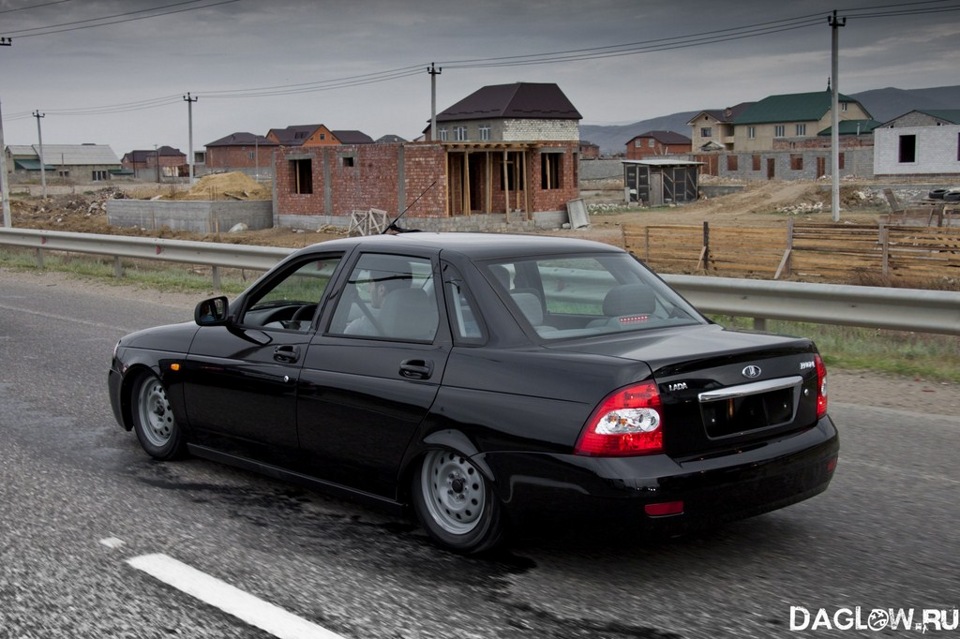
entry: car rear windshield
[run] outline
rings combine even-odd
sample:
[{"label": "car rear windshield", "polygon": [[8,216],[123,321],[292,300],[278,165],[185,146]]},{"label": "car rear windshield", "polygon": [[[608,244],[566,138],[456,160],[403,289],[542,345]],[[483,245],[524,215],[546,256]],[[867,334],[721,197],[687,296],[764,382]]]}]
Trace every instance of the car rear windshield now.
[{"label": "car rear windshield", "polygon": [[659,278],[628,254],[605,254],[538,257],[486,263],[488,278],[500,289],[501,295],[520,320],[527,323],[543,339],[559,339],[633,331],[640,331],[669,326],[704,323],[705,319]]}]

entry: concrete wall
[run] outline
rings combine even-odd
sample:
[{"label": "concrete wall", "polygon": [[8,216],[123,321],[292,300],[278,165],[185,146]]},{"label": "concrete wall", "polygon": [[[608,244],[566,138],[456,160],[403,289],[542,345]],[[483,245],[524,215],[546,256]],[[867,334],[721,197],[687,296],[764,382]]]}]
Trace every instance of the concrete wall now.
[{"label": "concrete wall", "polygon": [[[875,154],[873,171],[877,175],[925,176],[960,174],[960,125],[924,126],[898,126],[891,128],[887,127],[874,129]],[[915,162],[900,162],[900,138],[905,135],[915,135]]]},{"label": "concrete wall", "polygon": [[273,224],[273,206],[271,201],[158,201],[124,199],[120,200],[107,200],[106,207],[109,225],[123,227],[135,227],[153,230],[163,228],[203,233],[226,232],[237,224],[242,223],[252,230],[271,228]]},{"label": "concrete wall", "polygon": [[[799,148],[788,151],[770,151],[751,153],[725,153],[717,155],[716,169],[719,177],[749,180],[768,180],[768,163],[772,158],[774,165],[774,179],[817,179],[826,175],[831,175],[832,158],[830,149],[807,149]],[[841,150],[843,157],[843,167],[840,171],[841,177],[850,176],[872,178],[874,174],[873,158],[874,150],[871,146],[860,148],[845,148]],[[818,159],[822,159],[822,173],[820,169]],[[759,159],[759,165],[755,164],[755,157]],[[736,159],[731,161],[730,156]]]}]

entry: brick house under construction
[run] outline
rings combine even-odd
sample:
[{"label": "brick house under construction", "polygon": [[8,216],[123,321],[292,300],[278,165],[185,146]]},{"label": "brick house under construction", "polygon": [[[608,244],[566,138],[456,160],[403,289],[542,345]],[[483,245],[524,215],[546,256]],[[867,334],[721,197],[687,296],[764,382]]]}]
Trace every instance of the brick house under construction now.
[{"label": "brick house under construction", "polygon": [[391,218],[406,210],[403,224],[427,230],[526,229],[558,226],[567,221],[566,203],[578,197],[579,123],[582,117],[556,84],[518,83],[485,87],[436,115],[437,140],[431,140],[429,127],[422,142],[379,144],[343,144],[334,146],[278,148],[275,158],[275,224],[310,229],[329,224],[347,226],[353,210],[384,209]]}]

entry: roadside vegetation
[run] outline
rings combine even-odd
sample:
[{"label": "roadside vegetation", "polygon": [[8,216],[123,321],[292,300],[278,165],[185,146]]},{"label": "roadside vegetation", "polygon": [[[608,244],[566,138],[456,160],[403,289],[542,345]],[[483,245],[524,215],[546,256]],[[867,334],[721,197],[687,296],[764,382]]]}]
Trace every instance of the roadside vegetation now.
[{"label": "roadside vegetation", "polygon": [[[960,339],[954,336],[835,325],[768,320],[767,331],[806,337],[814,340],[828,368],[869,371],[935,381],[960,382]],[[712,317],[725,327],[752,330],[753,322],[750,318]]]}]

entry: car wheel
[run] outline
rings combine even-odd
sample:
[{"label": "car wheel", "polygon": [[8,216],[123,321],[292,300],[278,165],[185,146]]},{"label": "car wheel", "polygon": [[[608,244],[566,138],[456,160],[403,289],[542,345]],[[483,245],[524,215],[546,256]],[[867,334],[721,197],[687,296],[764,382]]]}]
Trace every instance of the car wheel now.
[{"label": "car wheel", "polygon": [[145,373],[137,379],[132,390],[134,403],[133,418],[134,429],[141,445],[150,456],[160,460],[169,460],[182,456],[185,450],[185,442],[182,429],[177,425],[166,391],[161,382],[154,374]]},{"label": "car wheel", "polygon": [[412,482],[414,507],[420,522],[432,539],[440,545],[457,552],[472,554],[491,549],[502,540],[504,528],[501,516],[501,505],[492,490],[490,483],[467,457],[456,452],[444,449],[426,452],[419,472],[414,474]]}]

